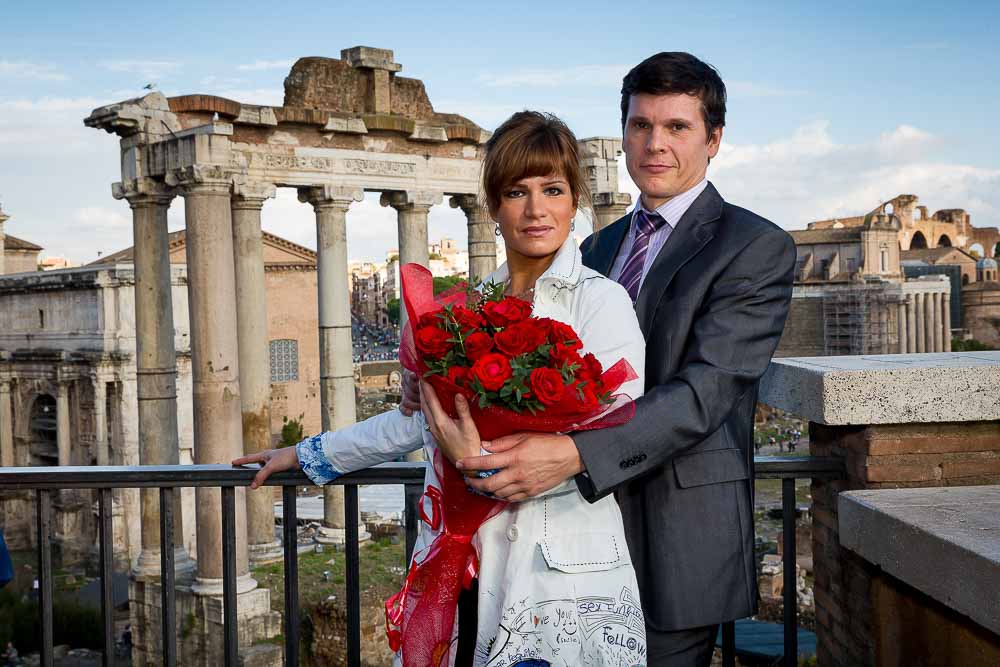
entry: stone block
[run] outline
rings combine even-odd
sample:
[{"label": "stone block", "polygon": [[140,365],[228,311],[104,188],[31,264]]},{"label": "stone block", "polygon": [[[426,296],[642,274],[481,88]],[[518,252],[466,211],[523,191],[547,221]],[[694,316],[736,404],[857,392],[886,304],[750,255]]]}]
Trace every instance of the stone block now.
[{"label": "stone block", "polygon": [[1000,580],[1000,543],[995,536],[1000,533],[1000,487],[985,486],[912,489],[888,489],[873,491],[853,491],[840,495],[840,543],[887,573],[971,619],[1000,636],[1000,599],[997,595],[996,582]]},{"label": "stone block", "polygon": [[773,360],[761,383],[760,401],[766,404],[791,412],[812,422],[829,425],[903,424],[907,423],[985,421],[1000,419],[1000,403],[997,399],[997,388],[1000,384],[1000,351],[926,354],[788,358]]}]

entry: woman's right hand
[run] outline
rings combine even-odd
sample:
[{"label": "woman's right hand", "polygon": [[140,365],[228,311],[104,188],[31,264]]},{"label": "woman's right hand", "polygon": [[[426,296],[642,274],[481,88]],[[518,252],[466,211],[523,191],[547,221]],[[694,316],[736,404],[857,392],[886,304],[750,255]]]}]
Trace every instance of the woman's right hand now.
[{"label": "woman's right hand", "polygon": [[262,466],[251,483],[250,489],[258,489],[273,473],[300,469],[300,466],[295,446],[284,447],[284,448],[265,450],[238,458],[232,461],[232,465],[245,465],[259,462]]}]

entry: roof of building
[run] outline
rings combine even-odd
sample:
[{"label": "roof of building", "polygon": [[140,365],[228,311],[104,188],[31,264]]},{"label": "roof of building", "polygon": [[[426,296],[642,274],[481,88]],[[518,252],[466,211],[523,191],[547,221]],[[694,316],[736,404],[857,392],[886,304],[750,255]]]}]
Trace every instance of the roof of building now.
[{"label": "roof of building", "polygon": [[998,264],[996,260],[992,258],[984,257],[979,259],[976,265],[976,269],[989,269],[994,270],[998,268]]},{"label": "roof of building", "polygon": [[[316,255],[315,251],[264,231],[263,238],[265,243],[282,248],[302,257],[300,264],[306,265],[315,264],[316,260]],[[100,258],[88,265],[96,265],[122,263],[132,263],[134,256],[134,246],[132,246]],[[186,242],[186,230],[180,230],[168,234],[168,248],[172,251],[184,247]],[[278,262],[272,264],[283,267],[295,264],[291,262]]]},{"label": "roof of building", "polygon": [[4,245],[5,249],[10,250],[40,251],[44,248],[35,244],[11,235],[7,234],[4,237]]},{"label": "roof of building", "polygon": [[976,258],[960,248],[944,246],[946,247],[913,249],[902,251],[900,256],[902,260],[916,260],[931,264],[935,264],[948,255],[954,252],[964,255],[966,260],[970,262],[975,262]]},{"label": "roof of building", "polygon": [[1000,292],[1000,282],[996,281],[976,281],[962,286],[962,292],[973,291],[995,291]]},{"label": "roof of building", "polygon": [[859,241],[861,232],[863,231],[863,227],[844,227],[846,228],[828,229],[793,230],[789,232],[793,239],[796,245],[830,244],[835,243],[846,243]]}]

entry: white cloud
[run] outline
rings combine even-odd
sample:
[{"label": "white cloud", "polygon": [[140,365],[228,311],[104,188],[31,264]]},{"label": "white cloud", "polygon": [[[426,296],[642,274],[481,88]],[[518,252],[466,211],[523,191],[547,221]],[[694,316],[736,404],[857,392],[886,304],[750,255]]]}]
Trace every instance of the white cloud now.
[{"label": "white cloud", "polygon": [[181,68],[181,64],[176,62],[167,61],[145,60],[116,60],[102,62],[101,66],[109,71],[118,72],[139,74],[146,79],[156,79],[175,72]]},{"label": "white cloud", "polygon": [[291,67],[294,61],[290,59],[282,60],[256,60],[254,63],[238,65],[237,69],[241,71],[260,71],[280,69],[287,69]]},{"label": "white cloud", "polygon": [[37,99],[14,99],[0,101],[0,146],[4,146],[8,158],[44,155],[64,155],[89,150],[98,140],[105,141],[100,134],[84,126],[82,120],[95,108],[107,102],[91,97],[45,97]]},{"label": "white cloud", "polygon": [[0,77],[5,77],[23,79],[32,79],[38,81],[66,81],[69,77],[56,69],[54,66],[43,64],[24,62],[0,60]]},{"label": "white cloud", "polygon": [[100,232],[132,232],[132,221],[127,211],[115,210],[98,206],[89,206],[76,209],[73,215],[74,222],[87,229]]},{"label": "white cloud", "polygon": [[858,215],[901,193],[914,193],[932,210],[943,208],[966,208],[981,225],[988,225],[1000,212],[1000,170],[949,163],[934,155],[940,140],[930,133],[908,125],[902,125],[867,142],[849,143],[837,141],[832,135],[827,120],[801,126],[788,137],[764,144],[725,145],[709,169],[709,176],[727,200],[750,209],[788,229],[802,229],[810,221],[839,216]]}]

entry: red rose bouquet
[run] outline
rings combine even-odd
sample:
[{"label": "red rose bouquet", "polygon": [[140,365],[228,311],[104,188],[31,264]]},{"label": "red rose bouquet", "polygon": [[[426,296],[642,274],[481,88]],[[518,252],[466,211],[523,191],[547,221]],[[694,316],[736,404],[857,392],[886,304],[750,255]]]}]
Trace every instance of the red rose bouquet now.
[{"label": "red rose bouquet", "polygon": [[[408,322],[401,340],[400,359],[403,366],[425,378],[434,389],[443,408],[455,419],[454,400],[461,393],[469,400],[470,411],[482,438],[488,441],[517,431],[564,432],[605,427],[628,422],[635,410],[629,397],[615,393],[623,383],[638,377],[624,358],[605,370],[593,354],[584,352],[579,335],[566,323],[533,315],[530,302],[503,296],[504,286],[487,284],[481,292],[457,288],[435,299],[430,272],[417,264],[407,264],[400,271]],[[441,531],[424,553],[417,554],[402,590],[386,602],[387,632],[392,650],[402,650],[403,665],[439,666],[449,655],[457,600],[462,586],[476,572],[476,553],[470,541],[481,524],[504,508],[505,502],[469,492],[462,475],[438,453],[434,465],[442,488],[429,487],[421,501],[421,515],[432,529]],[[426,498],[433,509],[429,518],[423,513]]]}]

